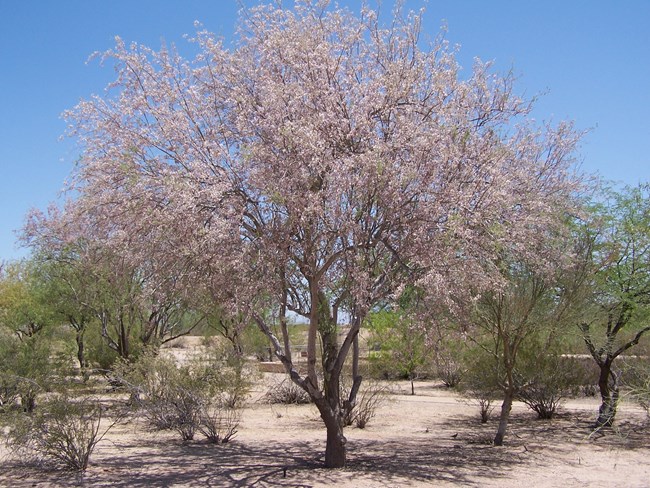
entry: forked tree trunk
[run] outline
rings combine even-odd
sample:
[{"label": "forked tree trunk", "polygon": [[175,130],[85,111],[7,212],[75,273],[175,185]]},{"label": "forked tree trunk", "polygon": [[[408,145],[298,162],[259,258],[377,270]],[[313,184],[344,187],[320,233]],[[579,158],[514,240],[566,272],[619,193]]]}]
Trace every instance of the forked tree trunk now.
[{"label": "forked tree trunk", "polygon": [[506,432],[513,401],[514,397],[514,389],[508,387],[505,392],[504,399],[502,405],[501,410],[497,432],[494,439],[494,446],[502,446],[503,442]]},{"label": "forked tree trunk", "polygon": [[[338,344],[336,313],[332,314],[326,296],[317,290],[312,290],[312,300],[315,305],[311,313],[307,348],[308,354],[307,375],[303,377],[295,368],[291,358],[291,350],[286,322],[281,318],[284,348],[261,316],[253,312],[253,318],[271,341],[276,355],[281,361],[293,382],[305,390],[318,409],[326,428],[325,468],[345,468],[347,453],[347,441],[343,433],[345,416],[349,414],[355,406],[357,396],[362,380],[359,371],[359,351],[358,334],[362,320],[362,315],[356,315],[352,323],[351,328],[342,344]],[[353,383],[347,398],[341,398],[340,381],[344,362],[350,350],[352,350],[352,371]],[[318,334],[320,336],[321,344],[322,380],[316,375],[316,347]],[[281,307],[282,318],[286,309]]]}]

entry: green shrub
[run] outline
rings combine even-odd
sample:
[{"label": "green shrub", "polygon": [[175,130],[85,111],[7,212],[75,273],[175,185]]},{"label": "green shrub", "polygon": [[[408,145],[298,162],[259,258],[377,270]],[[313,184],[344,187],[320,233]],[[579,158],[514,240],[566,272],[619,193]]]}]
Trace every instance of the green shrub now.
[{"label": "green shrub", "polygon": [[86,358],[90,365],[104,371],[108,371],[112,369],[119,357],[116,351],[110,348],[102,337],[99,330],[99,325],[88,328],[85,335],[86,346]]},{"label": "green shrub", "polygon": [[625,362],[625,366],[623,372],[623,377],[624,383],[629,390],[631,396],[650,416],[650,363],[645,355],[642,357],[637,357],[633,359],[628,358]]},{"label": "green shrub", "polygon": [[244,328],[241,334],[241,344],[244,356],[254,356],[259,361],[272,361],[273,357],[270,342],[268,338],[258,327],[249,326]]},{"label": "green shrub", "polygon": [[494,409],[494,402],[502,396],[502,390],[498,374],[497,365],[494,358],[490,354],[476,346],[466,357],[464,364],[463,382],[458,385],[460,390],[461,394],[467,398],[469,403],[476,404],[479,410],[480,419],[482,423],[486,423],[489,419]]},{"label": "green shrub", "polygon": [[412,394],[414,394],[414,380],[428,376],[431,371],[434,357],[432,349],[428,343],[427,331],[418,325],[403,312],[391,311],[382,311],[371,314],[367,322],[370,332],[371,353],[368,359],[375,377],[382,377],[386,379],[397,377],[410,380]]},{"label": "green shrub", "polygon": [[554,417],[560,405],[567,396],[574,395],[585,381],[585,372],[573,358],[560,354],[559,348],[544,348],[542,344],[531,341],[529,345],[520,351],[519,364],[517,370],[518,386],[516,398],[525,403],[531,410],[535,411],[540,419],[550,419]]},{"label": "green shrub", "polygon": [[[517,365],[513,372],[515,392],[515,398],[523,402],[542,419],[552,419],[565,397],[576,394],[588,379],[589,373],[575,358],[561,354],[563,346],[558,337],[553,345],[534,336],[530,336],[517,355]],[[493,355],[488,349],[477,345],[466,356],[466,371],[461,384],[461,393],[477,403],[481,411],[482,422],[488,420],[493,401],[503,397],[505,378],[502,362],[503,358]]]},{"label": "green shrub", "polygon": [[51,389],[56,381],[60,381],[65,374],[62,364],[62,358],[52,353],[52,342],[44,335],[39,334],[31,337],[25,337],[21,340],[4,332],[0,338],[0,408],[9,408],[19,400],[20,406],[24,411],[32,412],[36,406],[37,397],[41,393]]}]

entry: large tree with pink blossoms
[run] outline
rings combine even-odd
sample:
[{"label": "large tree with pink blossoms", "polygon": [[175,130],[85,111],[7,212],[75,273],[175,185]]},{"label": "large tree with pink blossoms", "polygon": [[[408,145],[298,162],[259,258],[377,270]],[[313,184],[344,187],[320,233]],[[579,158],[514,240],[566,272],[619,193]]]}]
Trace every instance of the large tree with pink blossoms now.
[{"label": "large tree with pink blossoms", "polygon": [[[78,197],[70,210],[93,220],[104,241],[118,252],[159,263],[151,269],[183,269],[184,282],[250,318],[267,334],[292,380],[310,394],[327,428],[325,466],[340,467],[347,461],[342,418],[354,404],[360,383],[358,334],[367,312],[399,295],[405,285],[416,285],[436,304],[456,305],[503,279],[495,264],[504,250],[544,267],[532,243],[556,231],[578,185],[569,171],[577,136],[569,125],[541,128],[529,122],[530,105],[512,94],[512,77],[493,75],[487,65],[477,62],[471,73],[461,78],[454,54],[440,38],[423,47],[418,14],[398,15],[388,29],[383,27],[369,8],[357,14],[319,2],[299,2],[293,7],[260,6],[243,13],[235,47],[229,48],[208,32],[200,31],[194,40],[198,55],[187,61],[171,47],[156,51],[118,41],[104,59],[114,65],[118,76],[105,95],[82,102],[66,116],[83,149],[74,178]],[[296,368],[286,323],[287,313],[302,315],[309,323],[306,371]],[[342,399],[340,384],[344,363],[351,359],[352,393]],[[279,324],[271,324],[262,309],[276,307]]]}]

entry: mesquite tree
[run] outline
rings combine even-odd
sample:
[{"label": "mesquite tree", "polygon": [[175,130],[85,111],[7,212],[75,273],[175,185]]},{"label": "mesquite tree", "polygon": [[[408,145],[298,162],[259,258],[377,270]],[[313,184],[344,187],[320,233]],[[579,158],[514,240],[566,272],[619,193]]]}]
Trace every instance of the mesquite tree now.
[{"label": "mesquite tree", "polygon": [[[268,336],[292,380],[310,394],[327,428],[325,466],[341,467],[347,458],[343,419],[355,402],[360,383],[358,332],[368,312],[412,282],[444,304],[464,289],[476,291],[500,278],[491,262],[505,245],[522,255],[543,229],[555,227],[557,210],[565,207],[575,184],[567,171],[577,137],[569,125],[540,129],[527,122],[530,105],[512,94],[512,77],[491,75],[488,65],[477,63],[468,79],[462,79],[453,53],[441,38],[420,49],[420,16],[398,14],[392,26],[383,29],[374,11],[364,8],[360,15],[327,6],[327,2],[298,2],[294,8],[263,6],[249,10],[243,15],[235,47],[230,49],[209,33],[200,31],[195,38],[196,57],[189,62],[167,46],[157,52],[138,45],[127,46],[120,40],[103,58],[114,65],[118,76],[105,96],[84,101],[66,115],[73,135],[78,137],[83,149],[74,179],[79,195],[71,210],[94,220],[109,244],[120,253],[159,263],[154,268],[183,270],[183,283],[202,288],[236,313],[247,313]],[[285,319],[290,311],[308,319],[307,370],[301,375],[294,361]],[[347,398],[341,398],[340,382],[344,364],[351,354],[353,385]],[[276,306],[280,333],[260,311]],[[343,322],[350,322],[340,337]]]},{"label": "mesquite tree", "polygon": [[149,260],[139,255],[130,255],[111,246],[108,231],[100,223],[68,206],[64,213],[51,206],[47,215],[35,210],[30,214],[22,236],[23,241],[31,247],[42,278],[48,285],[47,292],[56,312],[75,330],[79,361],[82,369],[86,366],[84,355],[84,335],[91,322],[99,324],[101,334],[108,347],[127,360],[142,346],[157,346],[188,333],[198,324],[202,317],[192,312],[187,302],[182,274],[167,269],[163,272]]},{"label": "mesquite tree", "polygon": [[598,384],[601,397],[601,404],[596,422],[597,426],[611,426],[616,414],[619,396],[619,380],[620,372],[616,370],[614,362],[619,356],[635,346],[650,329],[647,318],[650,311],[650,189],[647,184],[636,188],[628,187],[619,193],[609,193],[605,201],[595,207],[591,221],[585,225],[583,237],[584,275],[584,285],[590,294],[588,301],[591,306],[591,313],[586,313],[579,325],[587,348],[599,368]]},{"label": "mesquite tree", "polygon": [[[545,357],[561,332],[574,318],[574,295],[569,287],[565,286],[560,272],[573,273],[572,259],[556,261],[551,269],[535,269],[524,263],[503,261],[500,266],[508,283],[494,290],[486,290],[477,302],[473,316],[473,323],[480,333],[475,335],[478,344],[491,359],[492,372],[485,372],[492,375],[503,396],[497,431],[493,440],[496,446],[503,445],[513,402],[524,385],[520,373],[520,352],[533,344],[536,356],[541,359]],[[556,242],[541,235],[536,247],[540,254],[545,253],[550,263],[554,256],[561,256],[560,246],[571,248],[570,243]]]},{"label": "mesquite tree", "polygon": [[0,326],[8,327],[21,340],[31,337],[55,324],[57,319],[55,310],[49,300],[46,283],[40,275],[37,263],[33,260],[25,260],[5,264],[0,271]]}]

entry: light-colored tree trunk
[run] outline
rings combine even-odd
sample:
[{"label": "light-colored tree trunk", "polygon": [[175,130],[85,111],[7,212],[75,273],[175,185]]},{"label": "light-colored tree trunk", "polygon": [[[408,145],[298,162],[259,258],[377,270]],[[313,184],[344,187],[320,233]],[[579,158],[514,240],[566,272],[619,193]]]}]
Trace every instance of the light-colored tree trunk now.
[{"label": "light-colored tree trunk", "polygon": [[494,446],[502,446],[506,432],[512,407],[514,396],[514,389],[510,387],[506,389],[502,405],[501,410],[497,432],[494,439]]}]

